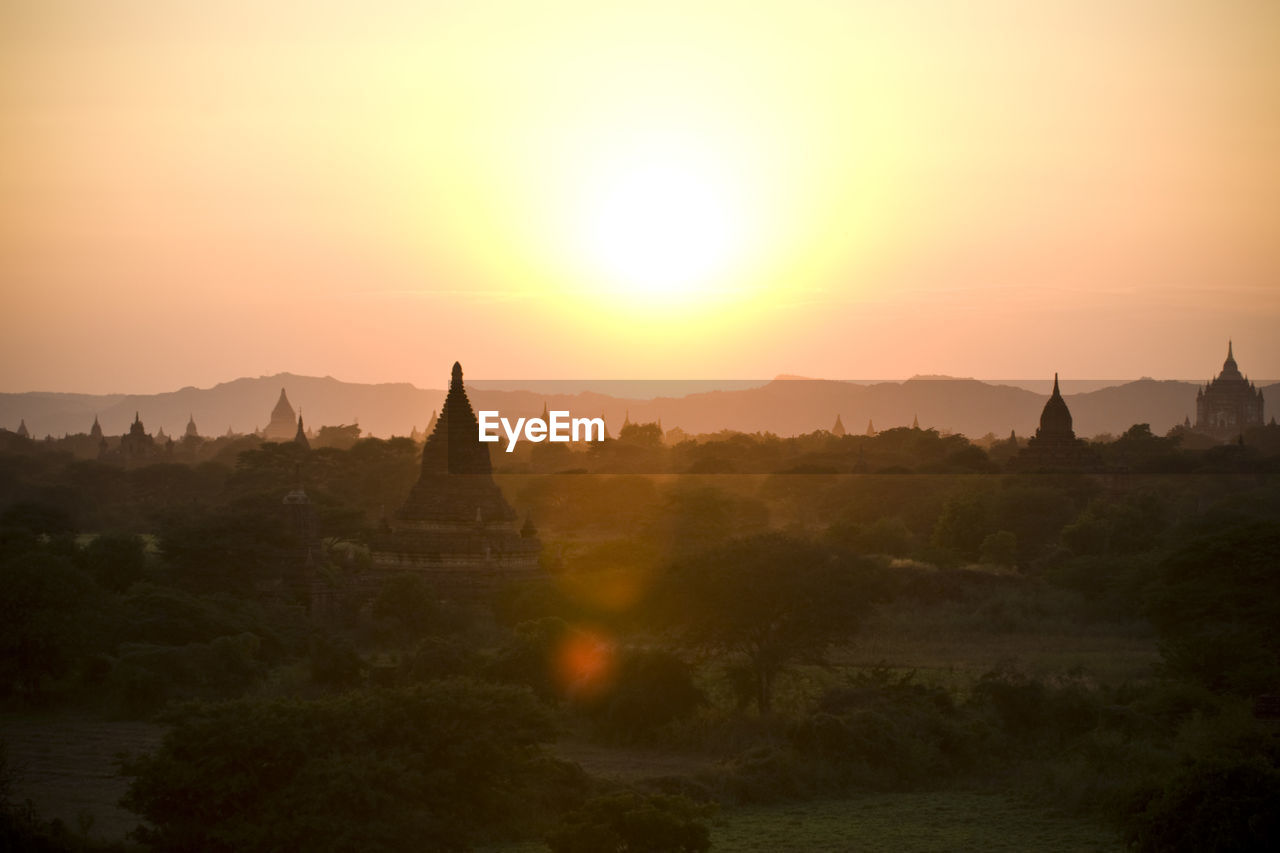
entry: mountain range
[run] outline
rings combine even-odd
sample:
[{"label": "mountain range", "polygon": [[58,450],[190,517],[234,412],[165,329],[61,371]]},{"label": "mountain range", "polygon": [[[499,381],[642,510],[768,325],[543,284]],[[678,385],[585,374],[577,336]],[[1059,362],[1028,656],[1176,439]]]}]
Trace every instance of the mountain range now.
[{"label": "mountain range", "polygon": [[[497,388],[488,382],[467,385],[474,409],[493,409],[510,418],[539,415],[545,405],[581,417],[604,416],[613,436],[628,416],[632,422],[661,421],[664,429],[679,427],[692,434],[731,430],[791,435],[832,428],[838,414],[848,433],[861,434],[871,421],[877,430],[913,424],[978,437],[988,434],[1033,433],[1048,395],[1013,385],[943,377],[869,383],[783,377],[753,385],[737,381],[724,388],[707,390],[713,382],[670,383],[668,396],[651,396],[656,383],[605,382],[580,384],[595,389],[566,392],[564,383],[514,383],[525,387]],[[405,435],[425,427],[445,398],[443,389],[421,389],[407,383],[365,384],[284,373],[254,378],[242,378],[203,389],[192,387],[153,395],[96,395],[38,392],[0,394],[0,426],[14,431],[22,419],[34,437],[88,432],[95,416],[107,434],[124,434],[137,413],[149,432],[180,436],[190,416],[202,435],[250,432],[265,425],[283,387],[309,427],[358,423],[367,436]],[[1078,435],[1118,434],[1136,423],[1147,423],[1160,435],[1189,416],[1194,422],[1197,385],[1187,381],[1143,379],[1065,395]],[[1266,401],[1280,401],[1280,382],[1262,386]]]}]

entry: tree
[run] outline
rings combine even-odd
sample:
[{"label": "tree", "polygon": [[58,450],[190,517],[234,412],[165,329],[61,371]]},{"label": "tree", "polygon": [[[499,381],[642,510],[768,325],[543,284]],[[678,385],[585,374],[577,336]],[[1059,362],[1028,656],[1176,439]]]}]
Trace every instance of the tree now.
[{"label": "tree", "polygon": [[768,533],[734,541],[686,559],[672,566],[663,579],[656,610],[682,643],[742,662],[750,676],[753,699],[761,714],[771,711],[773,688],[778,675],[799,662],[821,663],[827,647],[854,634],[878,591],[872,562],[783,534]]},{"label": "tree", "polygon": [[86,567],[101,587],[116,592],[123,592],[133,584],[144,579],[146,571],[146,542],[138,535],[125,533],[105,533],[97,536],[84,547],[83,558]]},{"label": "tree", "polygon": [[14,689],[35,695],[46,678],[57,678],[67,673],[88,642],[95,613],[93,606],[95,591],[92,580],[66,558],[37,551],[0,561],[0,586],[5,592],[0,598],[0,696]]},{"label": "tree", "polygon": [[935,546],[955,551],[964,559],[973,560],[979,557],[981,544],[990,530],[986,506],[982,496],[964,493],[954,496],[947,501],[933,531],[932,541]]},{"label": "tree", "polygon": [[1249,694],[1265,692],[1280,680],[1280,643],[1274,627],[1280,623],[1280,574],[1276,570],[1276,555],[1280,553],[1280,524],[1273,522],[1245,523],[1190,541],[1168,557],[1160,566],[1158,579],[1146,590],[1146,612],[1161,638],[1161,652],[1171,671],[1197,678],[1213,690]]},{"label": "tree", "polygon": [[623,443],[635,445],[640,447],[655,448],[661,447],[663,442],[663,434],[660,426],[655,422],[640,424],[627,424],[620,429],[618,440]]},{"label": "tree", "polygon": [[565,777],[564,767],[542,755],[538,744],[553,736],[551,720],[526,690],[454,679],[400,690],[369,691],[316,701],[245,701],[185,707],[156,753],[128,762],[124,771],[134,779],[123,803],[149,821],[136,835],[155,850],[209,851],[465,849],[477,835],[498,832],[540,805],[544,785]]}]

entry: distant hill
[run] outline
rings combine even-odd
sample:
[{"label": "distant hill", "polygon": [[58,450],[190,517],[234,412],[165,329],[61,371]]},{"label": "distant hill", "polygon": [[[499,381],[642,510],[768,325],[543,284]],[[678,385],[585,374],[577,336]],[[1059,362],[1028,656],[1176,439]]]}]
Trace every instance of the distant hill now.
[{"label": "distant hill", "polygon": [[[877,430],[910,425],[915,417],[921,425],[976,436],[1033,433],[1047,395],[1011,385],[964,379],[919,377],[901,382],[856,383],[813,379],[779,379],[755,385],[735,382],[732,388],[653,398],[627,397],[639,387],[625,382],[599,382],[601,390],[543,394],[531,389],[499,390],[486,383],[468,388],[476,409],[495,409],[510,417],[538,415],[545,404],[581,416],[604,416],[614,436],[627,415],[635,422],[661,421],[666,429],[678,426],[692,434],[728,429],[789,435],[831,428],[838,413],[850,433],[862,433],[870,419]],[[423,429],[444,400],[444,389],[419,389],[407,383],[364,384],[284,373],[256,378],[243,378],[204,389],[191,387],[154,395],[92,395],[36,392],[0,395],[0,426],[14,430],[22,418],[34,436],[87,433],[96,414],[106,434],[123,434],[138,412],[148,431],[180,435],[191,415],[202,434],[247,433],[265,425],[282,387],[309,426],[359,423],[366,435],[406,435],[416,426]],[[1145,379],[1066,396],[1078,434],[1088,437],[1102,433],[1118,434],[1135,423],[1147,423],[1160,434],[1190,416],[1194,422],[1196,385],[1188,382]],[[1279,383],[1263,387],[1270,415],[1280,398]],[[705,382],[683,387],[708,387]]]}]

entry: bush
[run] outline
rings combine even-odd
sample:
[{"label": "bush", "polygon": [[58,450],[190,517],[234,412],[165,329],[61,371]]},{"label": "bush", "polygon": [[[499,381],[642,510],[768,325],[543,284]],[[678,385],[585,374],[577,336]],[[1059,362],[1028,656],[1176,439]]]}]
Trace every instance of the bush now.
[{"label": "bush", "polygon": [[266,670],[260,659],[260,642],[256,635],[247,632],[238,635],[218,637],[208,643],[192,643],[180,646],[141,644],[124,644],[118,649],[119,658],[110,680],[121,693],[125,710],[132,714],[145,714],[155,710],[171,699],[219,699],[238,696],[259,680]]},{"label": "bush", "polygon": [[709,829],[704,821],[708,809],[680,796],[650,795],[623,792],[593,798],[565,818],[562,824],[547,837],[546,843],[554,853],[598,853],[602,851],[627,851],[631,853],[698,853],[709,850],[711,845]]},{"label": "bush", "polygon": [[706,696],[694,685],[692,668],[678,657],[666,651],[641,649],[624,652],[610,689],[586,709],[598,722],[602,730],[612,737],[629,740],[645,737],[676,719],[687,716],[706,702]]},{"label": "bush", "polygon": [[364,664],[354,645],[347,639],[326,634],[320,634],[313,639],[310,657],[310,677],[313,682],[327,687],[340,688],[354,687],[361,682]]},{"label": "bush", "polygon": [[1126,827],[1126,840],[1139,851],[1180,852],[1272,850],[1280,849],[1280,772],[1274,763],[1261,756],[1247,758],[1208,760],[1190,764],[1147,803],[1144,809],[1132,815]]},{"label": "bush", "polygon": [[144,579],[147,566],[145,541],[135,534],[105,533],[97,536],[83,548],[83,560],[87,569],[102,588],[121,593],[135,583]]},{"label": "bush", "polygon": [[847,686],[826,691],[814,712],[794,725],[789,735],[796,748],[811,761],[826,761],[832,764],[833,777],[840,785],[882,789],[902,789],[939,779],[971,768],[980,756],[987,733],[981,723],[955,705],[948,693],[941,689],[913,684],[911,675],[895,678],[877,670]]},{"label": "bush", "polygon": [[157,850],[220,851],[465,849],[475,837],[514,833],[544,797],[539,789],[577,783],[577,776],[562,764],[542,757],[537,744],[552,737],[552,723],[526,690],[455,680],[399,690],[379,690],[314,701],[248,701],[189,706],[174,715],[175,724],[156,753],[126,763],[125,772],[134,779],[123,803],[149,821],[134,834]]}]

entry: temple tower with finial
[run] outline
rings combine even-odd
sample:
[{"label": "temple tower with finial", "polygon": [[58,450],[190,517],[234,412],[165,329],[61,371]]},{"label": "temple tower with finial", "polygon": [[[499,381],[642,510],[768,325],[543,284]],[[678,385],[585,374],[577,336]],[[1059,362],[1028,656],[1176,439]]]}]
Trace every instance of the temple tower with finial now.
[{"label": "temple tower with finial", "polygon": [[19,437],[29,439],[30,437],[30,433],[25,423],[25,419],[20,419],[20,423],[16,431],[16,433]]},{"label": "temple tower with finial", "polygon": [[184,432],[184,439],[196,439],[200,438],[196,424],[194,420],[193,414],[189,413],[189,420]]},{"label": "temple tower with finial", "polygon": [[1075,440],[1072,416],[1060,392],[1058,374],[1055,373],[1054,383],[1051,395],[1042,412],[1040,419],[1040,425],[1034,436],[1042,441],[1067,442]]},{"label": "temple tower with finial", "polygon": [[157,450],[154,438],[145,432],[145,428],[140,419],[140,413],[135,411],[135,420],[131,425],[128,433],[122,436],[119,447],[121,457],[126,464],[144,461],[154,456]]},{"label": "temple tower with finial", "polygon": [[866,430],[864,435],[868,437],[874,437],[877,433],[874,427],[873,420],[869,418]]},{"label": "temple tower with finial", "polygon": [[305,431],[301,411],[299,411],[296,431],[292,442],[305,450],[310,450],[310,444]]},{"label": "temple tower with finial", "polygon": [[1218,376],[1197,391],[1195,430],[1221,441],[1229,441],[1240,437],[1247,429],[1264,426],[1264,402],[1262,392],[1241,373],[1233,356],[1233,343],[1229,341],[1227,357]]},{"label": "temple tower with finial", "polygon": [[[1100,461],[1083,440],[1077,438],[1074,432],[1072,415],[1060,391],[1058,373],[1055,374],[1052,392],[1041,413],[1039,427],[1011,463],[1016,468],[1029,471],[1065,471],[1095,468]],[[1010,441],[1016,445],[1016,437],[1011,430]]]},{"label": "temple tower with finial", "polygon": [[277,403],[272,411],[270,420],[263,432],[263,440],[277,442],[286,442],[292,440],[295,434],[295,420],[297,416],[287,397],[286,390],[282,386]]},{"label": "temple tower with finial", "polygon": [[836,420],[831,430],[832,435],[839,437],[844,437],[847,433],[839,414],[837,414]]},{"label": "temple tower with finial", "polygon": [[423,448],[420,475],[402,507],[389,522],[390,530],[375,543],[373,561],[375,568],[388,575],[401,571],[415,571],[428,579],[443,597],[464,598],[487,595],[504,582],[536,575],[541,544],[535,535],[522,535],[517,517],[493,478],[488,445],[479,441],[478,422],[466,393],[461,365],[455,362],[445,402]]}]

